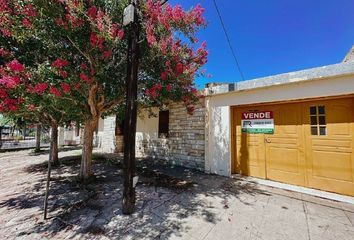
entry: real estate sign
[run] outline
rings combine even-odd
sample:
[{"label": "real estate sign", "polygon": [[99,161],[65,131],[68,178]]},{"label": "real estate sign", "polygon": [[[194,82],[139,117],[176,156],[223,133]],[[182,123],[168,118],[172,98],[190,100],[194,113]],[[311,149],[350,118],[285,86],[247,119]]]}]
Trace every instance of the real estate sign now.
[{"label": "real estate sign", "polygon": [[273,134],[274,132],[274,125],[273,112],[271,111],[257,111],[253,112],[244,112],[242,113],[241,126],[241,131],[244,133],[262,133]]}]

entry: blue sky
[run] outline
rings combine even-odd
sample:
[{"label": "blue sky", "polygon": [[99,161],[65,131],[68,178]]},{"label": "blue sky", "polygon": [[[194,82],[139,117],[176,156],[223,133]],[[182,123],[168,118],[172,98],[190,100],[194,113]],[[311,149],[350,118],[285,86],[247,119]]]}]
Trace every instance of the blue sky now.
[{"label": "blue sky", "polygon": [[[266,76],[336,63],[341,61],[354,42],[354,0],[217,0],[218,5],[237,55],[242,70],[246,80]],[[207,28],[199,33],[200,40],[206,40],[210,54],[206,68],[208,73],[213,74],[212,78],[201,78],[196,81],[198,87],[203,87],[206,82],[234,82],[242,80],[236,68],[213,4],[213,0],[169,0],[170,4],[180,4],[187,9],[200,2],[206,10],[205,16],[208,22]]]}]

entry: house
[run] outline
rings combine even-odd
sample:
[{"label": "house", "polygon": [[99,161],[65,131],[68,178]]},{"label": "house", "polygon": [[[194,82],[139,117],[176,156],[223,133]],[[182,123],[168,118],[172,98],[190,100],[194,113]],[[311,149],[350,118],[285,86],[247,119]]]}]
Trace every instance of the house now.
[{"label": "house", "polygon": [[[205,89],[205,99],[197,106],[194,115],[188,115],[184,107],[176,103],[172,104],[162,111],[153,108],[154,117],[150,117],[151,113],[147,111],[140,113],[137,124],[136,149],[137,155],[177,165],[181,165],[211,173],[227,176],[238,174],[342,194],[354,196],[354,51],[353,47],[341,63],[229,84],[208,84]],[[122,144],[122,137],[116,134],[114,117],[103,119],[97,132],[97,146],[109,151],[115,151],[118,139]]]}]

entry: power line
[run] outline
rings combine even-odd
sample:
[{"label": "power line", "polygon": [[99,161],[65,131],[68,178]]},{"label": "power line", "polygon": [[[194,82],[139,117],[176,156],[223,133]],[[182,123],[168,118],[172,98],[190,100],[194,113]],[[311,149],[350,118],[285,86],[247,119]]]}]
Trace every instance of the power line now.
[{"label": "power line", "polygon": [[239,62],[238,62],[236,54],[232,46],[230,38],[227,31],[223,20],[221,14],[217,5],[216,0],[213,0],[214,5],[219,18],[221,24],[224,32],[230,49],[232,54],[235,61],[236,66],[241,76],[242,80],[245,80],[245,78],[240,66]]}]

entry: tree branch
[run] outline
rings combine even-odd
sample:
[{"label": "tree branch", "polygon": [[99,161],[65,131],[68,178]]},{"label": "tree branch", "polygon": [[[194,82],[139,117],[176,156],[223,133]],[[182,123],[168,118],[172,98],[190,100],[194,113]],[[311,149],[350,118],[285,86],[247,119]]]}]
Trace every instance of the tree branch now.
[{"label": "tree branch", "polygon": [[83,56],[84,57],[88,60],[92,67],[93,66],[94,66],[92,61],[90,57],[81,50],[69,36],[67,36],[67,37],[70,42]]},{"label": "tree branch", "polygon": [[104,111],[108,111],[110,110],[117,105],[123,102],[125,100],[123,99],[117,99],[112,101],[111,101],[105,104],[102,109]]},{"label": "tree branch", "polygon": [[94,85],[93,84],[89,90],[88,100],[88,104],[90,108],[91,115],[95,117],[98,113],[97,112],[96,106],[97,108],[97,106],[95,102],[95,96],[97,92],[98,86],[96,82]]}]

